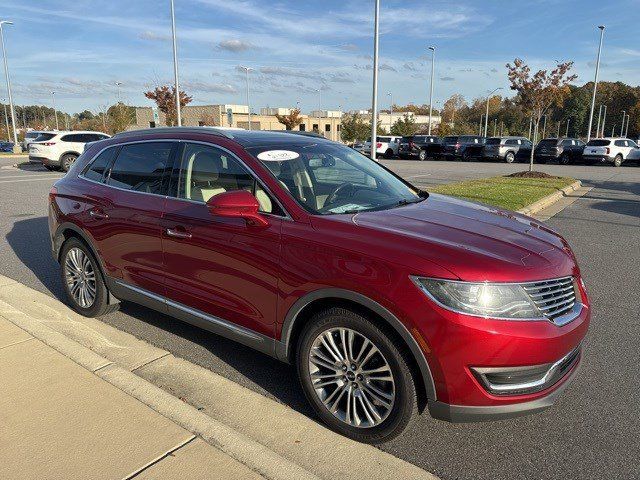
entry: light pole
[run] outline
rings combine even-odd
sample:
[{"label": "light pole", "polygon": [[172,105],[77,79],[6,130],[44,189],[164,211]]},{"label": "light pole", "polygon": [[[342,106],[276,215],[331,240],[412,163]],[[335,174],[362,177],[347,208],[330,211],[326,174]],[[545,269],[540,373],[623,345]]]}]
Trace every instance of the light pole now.
[{"label": "light pole", "polygon": [[371,128],[371,149],[370,156],[372,160],[376,160],[377,126],[377,104],[378,82],[378,66],[379,44],[379,18],[380,0],[375,0],[374,19],[374,45],[373,68],[372,110],[371,111],[372,115]]},{"label": "light pole", "polygon": [[55,101],[55,92],[52,91],[51,93],[55,119],[56,126],[56,130],[59,130],[59,126],[57,113]]},{"label": "light pole", "polygon": [[624,130],[626,119],[626,112],[624,109],[622,112],[622,124],[620,132],[620,136],[623,137],[624,135]]},{"label": "light pole", "polygon": [[389,132],[391,132],[391,128],[393,125],[393,96],[392,92],[388,92],[387,94],[390,98],[390,119],[389,117],[390,123],[390,128]]},{"label": "light pole", "polygon": [[181,113],[180,97],[178,64],[177,55],[177,48],[176,31],[175,18],[174,1],[170,0],[171,13],[172,31],[173,54],[174,70],[175,96],[176,108],[177,122],[177,126],[182,126]]},{"label": "light pole", "polygon": [[599,134],[600,130],[601,118],[603,109],[603,105],[600,105],[599,110],[598,120],[597,124],[596,133],[596,138]]},{"label": "light pole", "polygon": [[491,96],[492,95],[497,91],[502,89],[502,87],[497,87],[497,88],[490,92],[487,97],[486,106],[485,127],[484,132],[484,136],[486,137],[488,132],[488,128],[489,108],[489,103]]},{"label": "light pole", "polygon": [[3,33],[3,25],[13,25],[13,22],[2,20],[0,23],[0,42],[2,45],[3,58],[4,62],[4,66],[7,88],[11,117],[13,128],[14,149],[18,145],[16,125],[14,108],[11,89],[10,75],[9,74],[7,57]]},{"label": "light pole", "polygon": [[116,81],[115,84],[117,87],[117,95],[118,103],[120,103],[120,86],[124,84],[123,83],[118,81]]},{"label": "light pole", "polygon": [[600,30],[600,39],[597,57],[595,73],[594,84],[590,113],[588,126],[587,139],[587,143],[591,138],[591,131],[595,106],[595,102],[597,89],[598,80],[601,54],[603,42],[603,38],[605,27],[604,25],[597,26]]},{"label": "light pole", "polygon": [[482,134],[483,122],[484,118],[484,114],[481,114],[481,117],[479,125],[479,136],[483,135]]},{"label": "light pole", "polygon": [[627,117],[627,123],[625,131],[625,138],[628,138],[628,134],[630,119],[630,114],[628,114]]},{"label": "light pole", "polygon": [[544,117],[543,126],[542,137],[544,140],[546,133],[546,126],[547,120],[547,116],[545,113]]},{"label": "light pole", "polygon": [[493,136],[495,137],[496,136],[497,128],[497,116],[494,120]]},{"label": "light pole", "polygon": [[240,66],[241,69],[245,71],[246,81],[246,97],[248,109],[248,130],[251,130],[251,110],[250,101],[249,78],[249,71],[253,69],[247,66]]},{"label": "light pole", "polygon": [[602,126],[601,133],[597,133],[597,136],[600,136],[600,134],[603,138],[604,136],[606,121],[607,109],[607,105],[604,105],[603,118],[602,122]]},{"label": "light pole", "polygon": [[429,46],[428,49],[431,50],[432,54],[431,78],[430,87],[429,115],[428,131],[428,135],[431,135],[432,125],[432,106],[433,102],[434,80],[435,54],[436,46]]},{"label": "light pole", "polygon": [[570,136],[569,135],[569,130],[570,120],[570,116],[567,121],[566,132],[565,138],[566,137]]},{"label": "light pole", "polygon": [[7,141],[11,142],[10,141],[10,130],[8,116],[7,110],[7,106],[5,102],[5,99],[2,99],[3,104],[4,108],[4,112],[5,120],[7,135]]}]

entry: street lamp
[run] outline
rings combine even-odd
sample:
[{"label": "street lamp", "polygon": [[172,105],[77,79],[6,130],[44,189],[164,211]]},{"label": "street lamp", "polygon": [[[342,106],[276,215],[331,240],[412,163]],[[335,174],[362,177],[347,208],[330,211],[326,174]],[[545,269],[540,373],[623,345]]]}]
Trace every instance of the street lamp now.
[{"label": "street lamp", "polygon": [[14,147],[18,145],[15,116],[15,113],[12,96],[11,87],[6,50],[4,41],[3,30],[3,25],[13,25],[13,22],[5,20],[1,20],[0,23],[0,42],[2,45],[3,58],[4,62],[4,66],[7,88],[11,117],[13,128]]},{"label": "street lamp", "polygon": [[569,131],[570,119],[572,117],[569,117],[567,121],[566,132],[565,138],[566,137],[570,136],[569,135]]},{"label": "street lamp", "polygon": [[390,98],[390,130],[393,123],[393,101],[393,97],[392,92],[388,92],[387,94]]},{"label": "street lamp", "polygon": [[497,87],[497,88],[490,92],[487,97],[486,106],[485,124],[484,133],[484,137],[487,137],[488,129],[489,109],[489,103],[491,96],[494,93],[499,90],[502,90],[502,87]]},{"label": "street lamp", "polygon": [[597,137],[598,136],[602,135],[600,136],[604,137],[605,133],[606,118],[607,112],[607,105],[604,105],[603,116],[602,124],[601,133],[597,133]]},{"label": "street lamp", "polygon": [[56,125],[56,130],[59,130],[59,126],[57,113],[55,101],[55,92],[52,91],[51,93],[54,112]]},{"label": "street lamp", "polygon": [[429,113],[428,135],[431,135],[432,123],[432,109],[433,101],[434,79],[435,53],[436,46],[429,46],[428,49],[431,50],[432,54],[431,78],[430,90]]},{"label": "street lamp", "polygon": [[248,109],[248,130],[251,130],[251,112],[250,102],[249,79],[249,72],[253,69],[247,66],[239,66],[239,68],[245,71],[246,81],[246,97]]},{"label": "street lamp", "polygon": [[628,134],[630,119],[630,114],[628,114],[627,117],[627,122],[625,132],[625,138],[628,138]]},{"label": "street lamp", "polygon": [[177,55],[177,48],[176,29],[175,20],[174,1],[170,0],[172,29],[173,57],[174,69],[175,96],[177,119],[177,126],[182,126],[181,113],[180,97],[178,64]]},{"label": "street lamp", "polygon": [[625,124],[626,120],[626,112],[624,109],[622,112],[622,124],[620,132],[620,136],[623,137],[624,137]]},{"label": "street lamp", "polygon": [[4,114],[6,127],[7,135],[7,141],[10,142],[10,128],[9,123],[7,110],[7,106],[5,102],[5,101],[4,97],[2,100],[4,109]]},{"label": "street lamp", "polygon": [[603,105],[600,105],[599,110],[598,120],[597,124],[596,133],[596,138],[599,134],[600,130],[601,118],[603,110]]},{"label": "street lamp", "polygon": [[371,149],[370,156],[372,160],[376,160],[376,146],[377,140],[376,136],[377,132],[377,104],[378,82],[378,72],[379,38],[379,18],[380,0],[375,0],[374,19],[374,44],[373,67],[372,109],[371,134]]},{"label": "street lamp", "polygon": [[115,84],[117,87],[117,95],[118,103],[120,103],[120,86],[124,84],[123,83],[118,81],[116,81]]},{"label": "street lamp", "polygon": [[595,102],[597,89],[598,80],[601,54],[603,42],[603,38],[605,27],[604,25],[597,26],[601,32],[596,64],[594,84],[590,113],[589,120],[587,136],[587,143],[591,137],[591,131],[595,106]]}]

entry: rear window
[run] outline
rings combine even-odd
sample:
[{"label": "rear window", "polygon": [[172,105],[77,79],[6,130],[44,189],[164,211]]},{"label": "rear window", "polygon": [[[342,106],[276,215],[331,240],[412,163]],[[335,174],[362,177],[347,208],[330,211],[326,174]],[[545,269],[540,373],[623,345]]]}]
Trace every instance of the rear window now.
[{"label": "rear window", "polygon": [[501,141],[501,139],[499,138],[490,138],[486,140],[486,145],[499,145]]},{"label": "rear window", "polygon": [[541,146],[554,147],[557,145],[557,139],[545,139],[541,141],[540,141],[539,145]]},{"label": "rear window", "polygon": [[377,137],[377,141],[380,142],[388,143],[391,142],[391,138],[389,137]]},{"label": "rear window", "polygon": [[587,145],[590,146],[597,146],[595,147],[604,146],[609,146],[610,144],[610,140],[600,139],[593,139],[595,140],[590,140]]},{"label": "rear window", "polygon": [[57,135],[54,133],[40,133],[35,139],[36,142],[46,141],[51,139],[55,137]]},{"label": "rear window", "polygon": [[460,137],[454,136],[447,136],[449,137],[445,137],[443,141],[446,144],[454,144],[458,142],[458,138]]},{"label": "rear window", "polygon": [[42,134],[39,132],[27,132],[25,135],[25,139],[34,139],[38,137],[38,136]]},{"label": "rear window", "polygon": [[162,180],[164,172],[169,166],[169,160],[173,144],[169,142],[150,142],[146,143],[125,145],[121,150],[112,167],[108,184],[119,188],[156,194],[162,194]]}]

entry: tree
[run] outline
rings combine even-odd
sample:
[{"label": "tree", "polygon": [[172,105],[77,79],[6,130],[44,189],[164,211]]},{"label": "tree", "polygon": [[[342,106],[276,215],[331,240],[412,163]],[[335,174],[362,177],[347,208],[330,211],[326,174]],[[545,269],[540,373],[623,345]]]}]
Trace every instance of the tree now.
[{"label": "tree", "polygon": [[[108,126],[108,130],[113,134],[124,131],[128,127],[136,122],[135,112],[135,108],[126,105],[122,102],[119,102],[112,106],[107,110]],[[93,118],[92,116],[89,120]]]},{"label": "tree", "polygon": [[279,123],[285,125],[286,130],[292,130],[296,127],[301,124],[303,120],[300,116],[300,110],[296,108],[292,110],[288,115],[284,115],[276,114],[276,117]]},{"label": "tree", "polygon": [[357,141],[365,141],[370,135],[370,124],[365,123],[361,116],[356,113],[351,114],[347,113],[343,115],[341,122],[341,140],[348,143],[353,143]]},{"label": "tree", "polygon": [[515,58],[513,65],[507,63],[508,77],[511,84],[511,89],[517,92],[517,102],[525,112],[532,116],[534,124],[533,148],[531,152],[529,172],[533,170],[534,151],[540,120],[552,106],[562,106],[564,100],[570,92],[569,84],[577,79],[577,75],[569,75],[573,62],[557,63],[556,68],[551,71],[541,70],[532,75],[530,67],[524,63],[523,59]]},{"label": "tree", "polygon": [[453,94],[449,99],[445,101],[441,114],[442,116],[441,120],[442,124],[446,121],[450,124],[451,128],[449,133],[453,133],[455,128],[456,116],[464,108],[468,108],[467,104],[463,96],[459,94]]},{"label": "tree", "polygon": [[[155,101],[158,107],[166,116],[166,123],[170,126],[177,124],[176,97],[176,91],[175,86],[170,87],[166,85],[157,87],[153,90],[144,93],[145,97]],[[192,97],[188,96],[182,89],[179,93],[180,105],[182,107],[192,102]]]},{"label": "tree", "polygon": [[400,118],[391,126],[390,133],[393,135],[403,136],[407,136],[414,135],[418,131],[418,127],[415,120],[414,116],[409,114],[405,114],[402,118]]}]

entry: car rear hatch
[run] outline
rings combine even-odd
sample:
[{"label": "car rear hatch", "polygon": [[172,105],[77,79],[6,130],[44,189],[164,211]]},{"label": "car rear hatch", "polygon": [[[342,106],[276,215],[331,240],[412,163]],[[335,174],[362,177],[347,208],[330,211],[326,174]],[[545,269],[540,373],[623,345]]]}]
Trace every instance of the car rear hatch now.
[{"label": "car rear hatch", "polygon": [[542,140],[538,145],[536,154],[543,156],[556,156],[559,150],[558,145],[556,140],[551,139],[549,140]]},{"label": "car rear hatch", "polygon": [[600,157],[609,155],[611,151],[610,147],[611,143],[609,140],[591,140],[587,145],[584,150],[584,155],[592,156],[596,156]]}]

